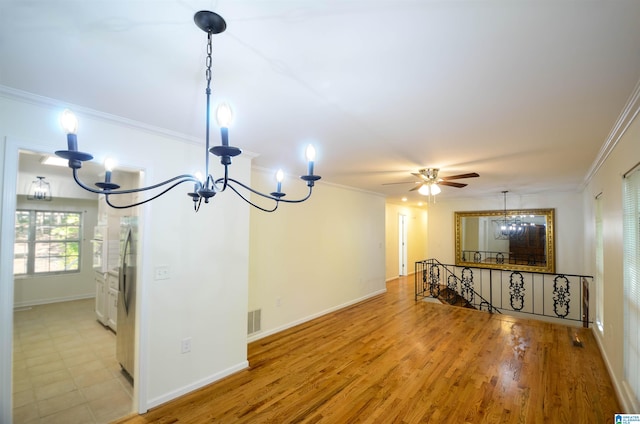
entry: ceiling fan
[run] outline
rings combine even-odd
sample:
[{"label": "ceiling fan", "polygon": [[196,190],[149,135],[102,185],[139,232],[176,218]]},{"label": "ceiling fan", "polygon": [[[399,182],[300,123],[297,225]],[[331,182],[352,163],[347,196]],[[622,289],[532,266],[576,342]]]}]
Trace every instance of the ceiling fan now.
[{"label": "ceiling fan", "polygon": [[[416,186],[409,191],[413,191],[417,190],[424,195],[434,195],[440,193],[439,185],[444,185],[458,188],[462,188],[468,185],[468,184],[451,181],[459,179],[479,177],[479,173],[474,173],[476,172],[443,177],[438,177],[439,168],[422,168],[417,173],[410,173],[419,178],[419,181],[413,182]],[[388,183],[383,185],[398,184],[402,184],[413,183],[411,182],[401,182],[399,183]]]}]

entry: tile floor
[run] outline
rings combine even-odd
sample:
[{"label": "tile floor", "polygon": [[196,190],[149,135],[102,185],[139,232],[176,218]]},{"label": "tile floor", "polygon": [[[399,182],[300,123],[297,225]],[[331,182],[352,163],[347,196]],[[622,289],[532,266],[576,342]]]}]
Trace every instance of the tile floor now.
[{"label": "tile floor", "polygon": [[132,386],[122,373],[119,365],[115,358],[115,334],[96,321],[94,311],[94,298],[18,309],[14,313],[13,362],[13,424],[53,424],[57,423],[72,424],[106,423],[129,414],[132,410]]}]

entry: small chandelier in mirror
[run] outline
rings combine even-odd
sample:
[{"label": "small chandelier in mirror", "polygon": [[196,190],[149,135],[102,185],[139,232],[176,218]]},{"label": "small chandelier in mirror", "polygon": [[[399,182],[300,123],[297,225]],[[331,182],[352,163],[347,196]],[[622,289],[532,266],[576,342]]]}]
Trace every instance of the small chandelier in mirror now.
[{"label": "small chandelier in mirror", "polygon": [[520,216],[512,216],[510,219],[507,214],[506,201],[506,193],[509,191],[502,191],[504,200],[503,219],[494,221],[494,236],[496,240],[502,240],[517,239],[523,237],[526,232],[527,223],[522,220]]}]

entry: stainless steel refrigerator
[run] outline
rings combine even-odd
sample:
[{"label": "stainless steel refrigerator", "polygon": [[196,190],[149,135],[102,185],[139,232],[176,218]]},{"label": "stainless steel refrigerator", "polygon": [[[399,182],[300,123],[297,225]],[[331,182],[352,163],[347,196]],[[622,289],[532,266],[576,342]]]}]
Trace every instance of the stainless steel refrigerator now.
[{"label": "stainless steel refrigerator", "polygon": [[136,264],[137,243],[138,239],[137,217],[121,217],[119,285],[116,342],[116,357],[122,368],[133,381],[135,354],[136,276],[137,271]]}]

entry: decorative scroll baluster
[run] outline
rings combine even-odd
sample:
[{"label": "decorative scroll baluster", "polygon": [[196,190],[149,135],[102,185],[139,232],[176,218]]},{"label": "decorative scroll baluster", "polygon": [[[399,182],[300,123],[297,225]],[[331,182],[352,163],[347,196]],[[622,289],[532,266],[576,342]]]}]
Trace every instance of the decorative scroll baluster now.
[{"label": "decorative scroll baluster", "polygon": [[476,251],[474,254],[474,262],[476,263],[480,263],[482,260],[482,254],[480,252]]},{"label": "decorative scroll baluster", "polygon": [[457,283],[458,279],[454,274],[450,274],[447,278],[447,300],[450,301],[455,299],[457,291]]},{"label": "decorative scroll baluster", "polygon": [[511,273],[509,286],[510,292],[510,303],[513,310],[518,311],[522,310],[524,306],[524,291],[525,293],[523,276],[520,272],[516,271]]},{"label": "decorative scroll baluster", "polygon": [[432,265],[430,268],[430,274],[429,289],[431,296],[435,297],[439,296],[440,288],[440,267],[437,265]]},{"label": "decorative scroll baluster", "polygon": [[496,263],[499,264],[504,264],[504,254],[500,252],[498,252],[495,257],[496,257]]},{"label": "decorative scroll baluster", "polygon": [[466,267],[462,270],[461,287],[461,293],[462,297],[466,299],[469,303],[473,304],[474,299],[473,280],[473,272],[470,268]]},{"label": "decorative scroll baluster", "polygon": [[428,283],[427,262],[425,260],[422,265],[422,292],[424,292],[427,290],[428,284]]},{"label": "decorative scroll baluster", "polygon": [[568,316],[569,312],[570,294],[569,281],[567,277],[563,275],[559,275],[555,277],[553,287],[554,287],[553,294],[554,305],[553,305],[555,314],[560,318],[564,318]]}]

